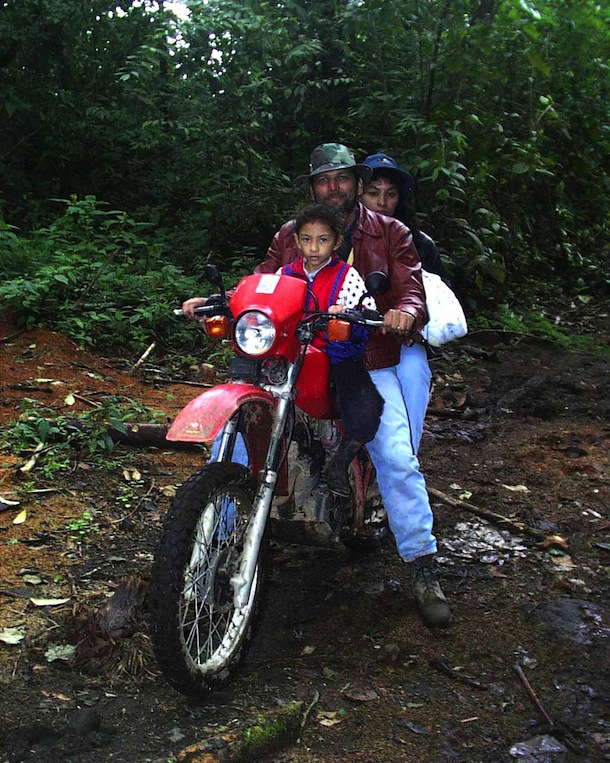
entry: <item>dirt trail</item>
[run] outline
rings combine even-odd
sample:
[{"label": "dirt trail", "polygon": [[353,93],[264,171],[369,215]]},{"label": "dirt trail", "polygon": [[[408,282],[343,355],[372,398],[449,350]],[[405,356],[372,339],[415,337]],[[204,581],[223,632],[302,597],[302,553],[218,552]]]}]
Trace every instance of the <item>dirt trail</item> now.
[{"label": "dirt trail", "polygon": [[[276,763],[412,763],[534,761],[600,761],[610,759],[608,603],[610,547],[607,456],[608,366],[600,354],[568,353],[537,339],[481,333],[468,337],[432,359],[435,387],[420,457],[430,486],[568,540],[567,550],[519,538],[434,499],[442,584],[452,604],[455,620],[448,632],[430,633],[418,620],[402,566],[390,540],[379,553],[359,558],[294,547],[275,549],[270,603],[254,645],[235,683],[198,705],[170,690],[157,672],[146,635],[145,591],[152,550],[173,488],[202,463],[202,454],[155,449],[116,448],[103,468],[85,453],[73,454],[65,470],[49,475],[44,469],[53,453],[43,454],[29,473],[18,471],[31,454],[0,450],[0,496],[19,505],[0,504],[0,634],[15,633],[17,644],[0,640],[0,762],[43,761],[142,763],[171,761],[192,742],[251,721],[266,710],[296,699],[313,706],[299,743],[267,758]],[[85,353],[62,336],[43,330],[15,334],[7,314],[0,313],[0,423],[5,432],[28,397],[34,406],[71,416],[114,393],[152,407],[170,419],[197,390],[185,385],[150,385],[129,373],[129,364]],[[602,345],[608,341],[607,316],[600,309],[586,324]],[[125,617],[109,626],[109,601],[118,588],[126,597]],[[548,730],[516,666],[555,725],[552,739],[535,741]],[[24,522],[13,523],[25,508]]]}]

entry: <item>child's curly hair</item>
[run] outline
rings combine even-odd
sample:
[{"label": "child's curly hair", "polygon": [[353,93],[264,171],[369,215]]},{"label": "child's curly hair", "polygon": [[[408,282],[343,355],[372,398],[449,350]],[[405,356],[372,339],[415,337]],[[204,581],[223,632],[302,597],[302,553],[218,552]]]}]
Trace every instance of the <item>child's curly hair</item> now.
[{"label": "child's curly hair", "polygon": [[344,217],[338,210],[324,204],[312,204],[303,208],[296,217],[295,224],[295,231],[298,235],[303,226],[309,223],[317,222],[328,226],[338,239],[342,236],[344,227]]}]

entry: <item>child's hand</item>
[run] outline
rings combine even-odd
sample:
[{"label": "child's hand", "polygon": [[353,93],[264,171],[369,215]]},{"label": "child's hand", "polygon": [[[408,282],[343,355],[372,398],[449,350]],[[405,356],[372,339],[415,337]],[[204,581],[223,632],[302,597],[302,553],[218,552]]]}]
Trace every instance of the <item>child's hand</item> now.
[{"label": "child's hand", "polygon": [[207,298],[199,298],[197,297],[189,299],[182,303],[182,307],[183,315],[188,318],[194,319],[200,322],[205,321],[204,317],[198,316],[194,313],[195,308],[206,305]]},{"label": "child's hand", "polygon": [[345,313],[347,309],[344,305],[340,305],[338,304],[330,307],[328,311],[329,313],[334,314]]}]

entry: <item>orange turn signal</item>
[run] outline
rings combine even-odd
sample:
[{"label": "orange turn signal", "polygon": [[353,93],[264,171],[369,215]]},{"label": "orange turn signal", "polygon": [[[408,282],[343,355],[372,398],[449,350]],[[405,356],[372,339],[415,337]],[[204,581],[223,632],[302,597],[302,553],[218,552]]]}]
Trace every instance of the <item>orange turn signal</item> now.
[{"label": "orange turn signal", "polygon": [[214,316],[206,319],[204,323],[205,332],[210,338],[221,339],[228,338],[230,333],[229,321],[227,316]]},{"label": "orange turn signal", "polygon": [[346,341],[350,339],[351,335],[351,322],[338,319],[334,319],[329,321],[327,328],[327,333],[329,341]]}]

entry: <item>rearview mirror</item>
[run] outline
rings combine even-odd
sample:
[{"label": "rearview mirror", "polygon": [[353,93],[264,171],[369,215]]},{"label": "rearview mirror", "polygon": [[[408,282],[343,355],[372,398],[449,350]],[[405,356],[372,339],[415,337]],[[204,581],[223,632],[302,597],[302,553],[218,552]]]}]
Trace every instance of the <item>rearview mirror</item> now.
[{"label": "rearview mirror", "polygon": [[205,265],[204,272],[205,276],[208,281],[219,288],[223,300],[226,300],[226,295],[222,277],[220,272],[217,266],[210,263]]},{"label": "rearview mirror", "polygon": [[382,295],[388,292],[390,288],[390,280],[387,274],[381,271],[373,271],[366,276],[365,282],[365,286],[369,295],[375,296],[376,295]]}]

